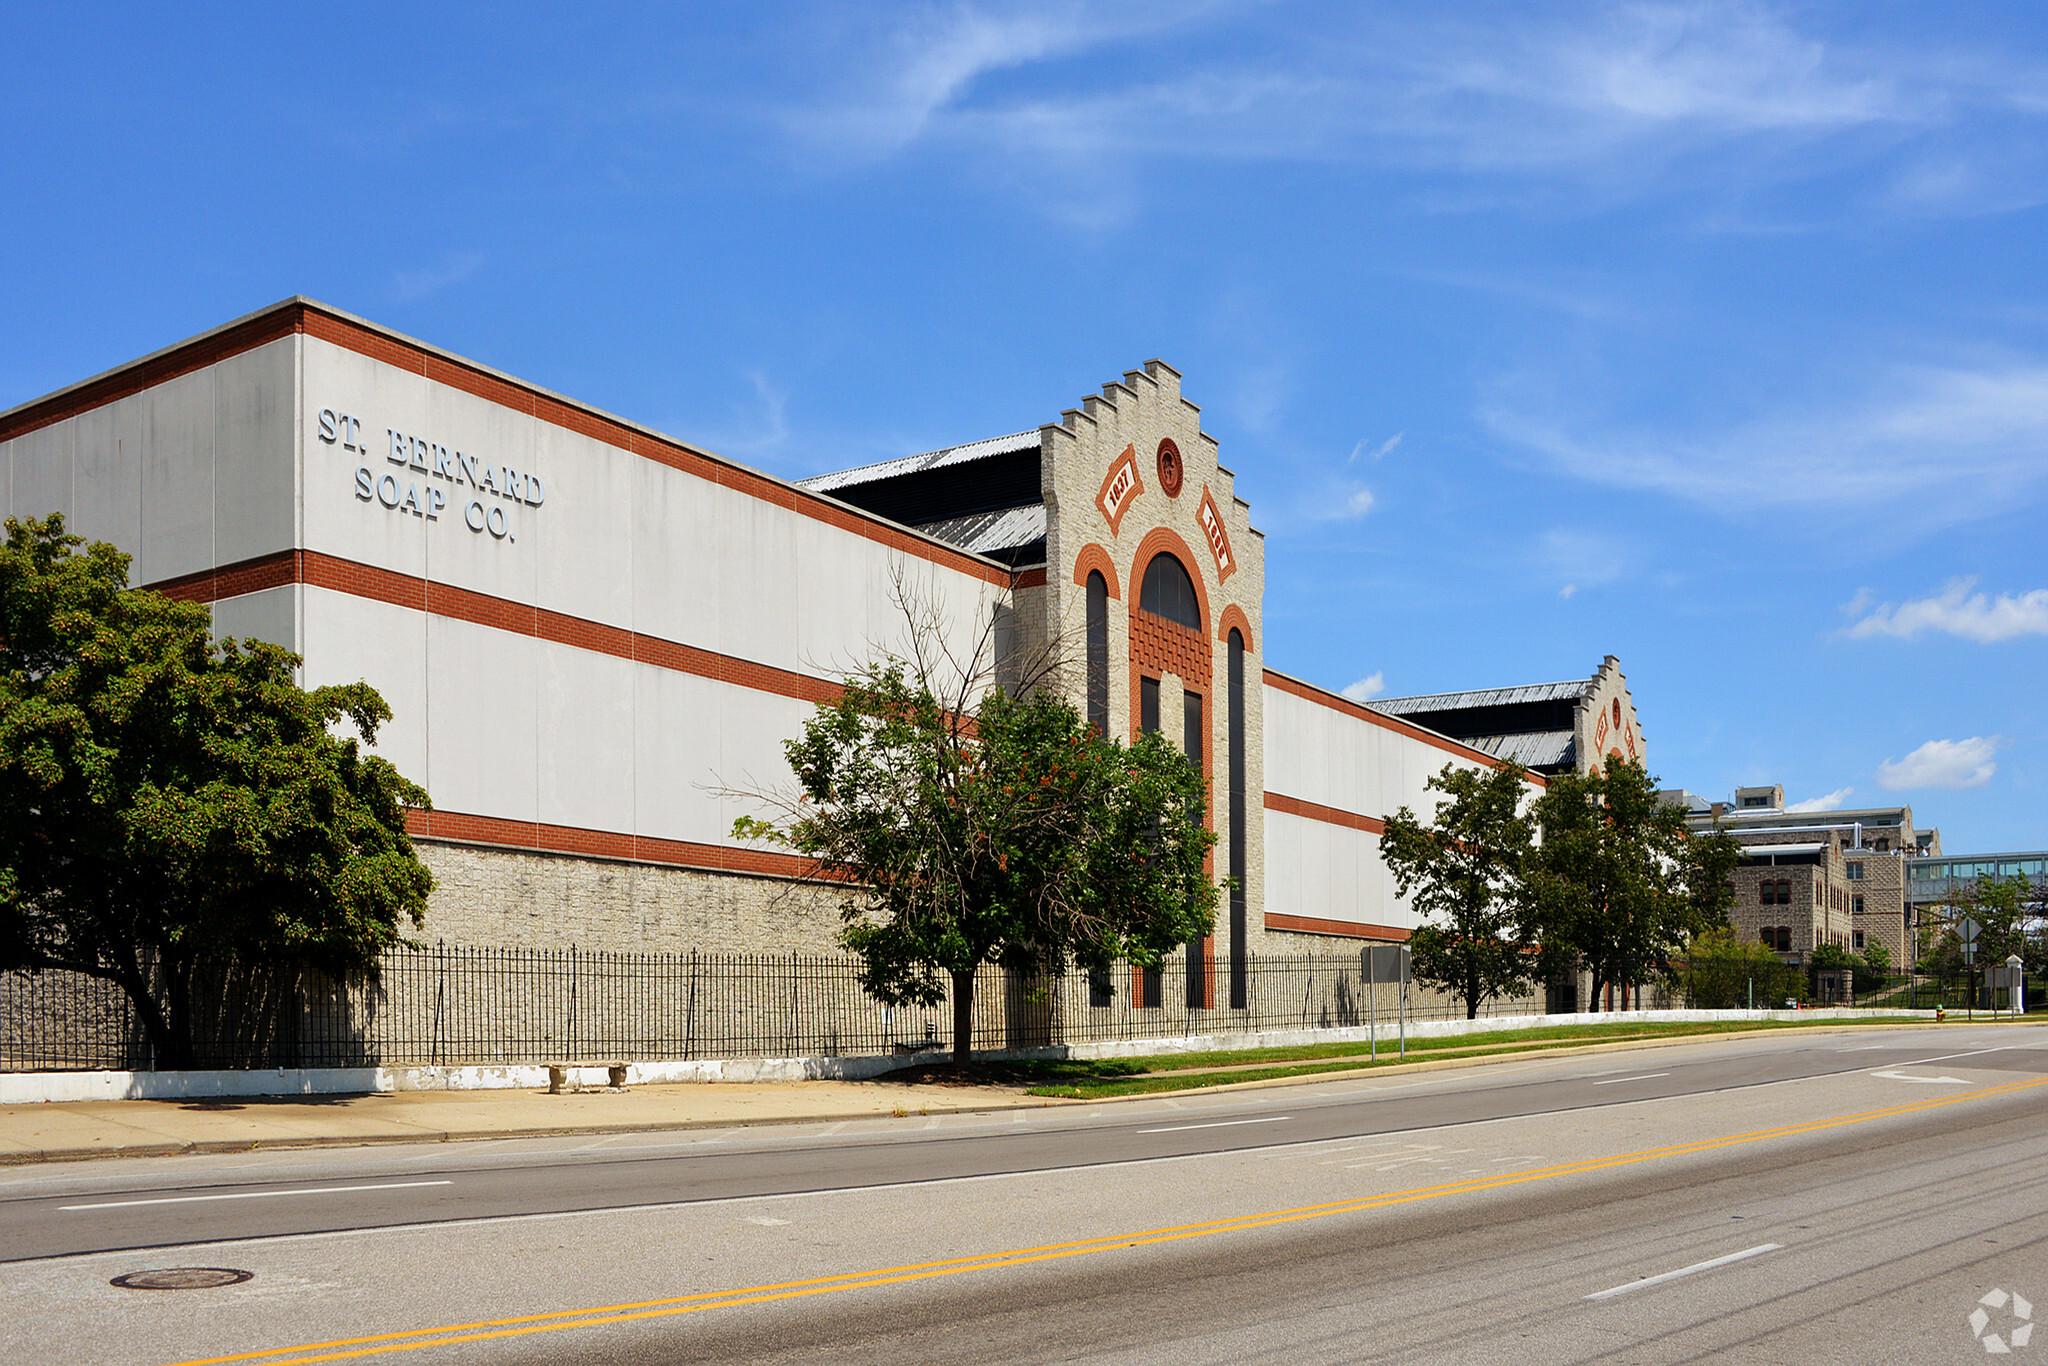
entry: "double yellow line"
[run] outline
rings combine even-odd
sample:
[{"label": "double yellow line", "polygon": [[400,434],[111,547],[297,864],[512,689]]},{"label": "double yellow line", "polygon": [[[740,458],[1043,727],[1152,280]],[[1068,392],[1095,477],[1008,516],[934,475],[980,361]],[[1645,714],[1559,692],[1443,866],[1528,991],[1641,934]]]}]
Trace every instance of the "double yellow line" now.
[{"label": "double yellow line", "polygon": [[1261,1228],[1529,1183],[1857,1125],[2048,1085],[2048,1076],[1921,1101],[1746,1133],[1393,1193],[1198,1223],[841,1275],[684,1296],[345,1339],[186,1361],[173,1366],[223,1366],[227,1363],[251,1363],[260,1366],[304,1366],[436,1347],[623,1323],[952,1276]]}]

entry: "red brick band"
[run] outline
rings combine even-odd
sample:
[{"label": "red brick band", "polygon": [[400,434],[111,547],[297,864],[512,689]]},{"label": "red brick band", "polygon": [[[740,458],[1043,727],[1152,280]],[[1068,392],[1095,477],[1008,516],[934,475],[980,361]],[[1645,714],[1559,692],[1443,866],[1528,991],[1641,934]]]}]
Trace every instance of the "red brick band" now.
[{"label": "red brick band", "polygon": [[316,552],[296,549],[148,586],[164,595],[191,601],[212,602],[273,587],[302,583],[536,638],[813,703],[833,700],[841,694],[838,683],[676,642]]},{"label": "red brick band", "polygon": [[614,832],[436,810],[407,813],[408,831],[415,837],[576,856],[612,858],[648,864],[783,877],[800,877],[810,869],[809,862],[796,856],[749,848],[662,839]]},{"label": "red brick band", "polygon": [[1404,941],[1409,938],[1411,931],[1405,928],[1356,922],[1341,921],[1268,912],[1263,916],[1266,929],[1366,939]]},{"label": "red brick band", "polygon": [[1267,809],[1321,822],[1379,835],[1385,832],[1385,823],[1382,819],[1327,806],[1267,791],[1263,802]]}]

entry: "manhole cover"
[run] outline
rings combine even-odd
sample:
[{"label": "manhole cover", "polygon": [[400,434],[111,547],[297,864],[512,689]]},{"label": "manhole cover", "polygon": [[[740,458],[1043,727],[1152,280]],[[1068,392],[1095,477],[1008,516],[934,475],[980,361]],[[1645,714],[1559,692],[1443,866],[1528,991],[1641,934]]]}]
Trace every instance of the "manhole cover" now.
[{"label": "manhole cover", "polygon": [[252,1278],[253,1272],[228,1268],[183,1267],[150,1270],[126,1274],[112,1279],[111,1284],[117,1287],[150,1290],[176,1290],[214,1288],[242,1283]]}]

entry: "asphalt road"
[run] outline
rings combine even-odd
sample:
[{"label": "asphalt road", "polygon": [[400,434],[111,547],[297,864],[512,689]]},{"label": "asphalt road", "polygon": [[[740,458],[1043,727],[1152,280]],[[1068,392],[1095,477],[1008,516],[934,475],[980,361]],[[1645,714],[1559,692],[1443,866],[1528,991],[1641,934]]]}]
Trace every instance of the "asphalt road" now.
[{"label": "asphalt road", "polygon": [[[791,1129],[103,1163],[9,1174],[0,1192],[0,1292],[18,1311],[0,1321],[0,1348],[11,1361],[180,1361],[248,1351],[273,1362],[377,1356],[416,1361],[1032,1361],[1441,1360],[1830,1361],[1983,1357],[1967,1316],[1994,1288],[2048,1301],[2048,1084],[2048,1028],[1865,1030],[1770,1036],[1421,1074],[996,1116],[880,1121]],[[256,1272],[243,1286],[189,1293],[112,1290],[110,1276],[150,1265],[226,1265]],[[269,1349],[389,1334],[398,1338],[278,1354]],[[1639,1281],[1734,1256],[1668,1281]]]}]

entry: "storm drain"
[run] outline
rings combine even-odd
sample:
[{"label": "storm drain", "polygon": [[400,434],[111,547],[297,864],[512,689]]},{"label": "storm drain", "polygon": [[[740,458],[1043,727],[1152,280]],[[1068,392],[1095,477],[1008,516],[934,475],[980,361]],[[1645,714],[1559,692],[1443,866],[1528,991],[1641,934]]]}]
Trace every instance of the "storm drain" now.
[{"label": "storm drain", "polygon": [[204,1267],[180,1267],[149,1270],[125,1274],[112,1279],[111,1284],[117,1287],[144,1290],[181,1290],[215,1288],[238,1284],[252,1279],[254,1273],[244,1270]]}]

